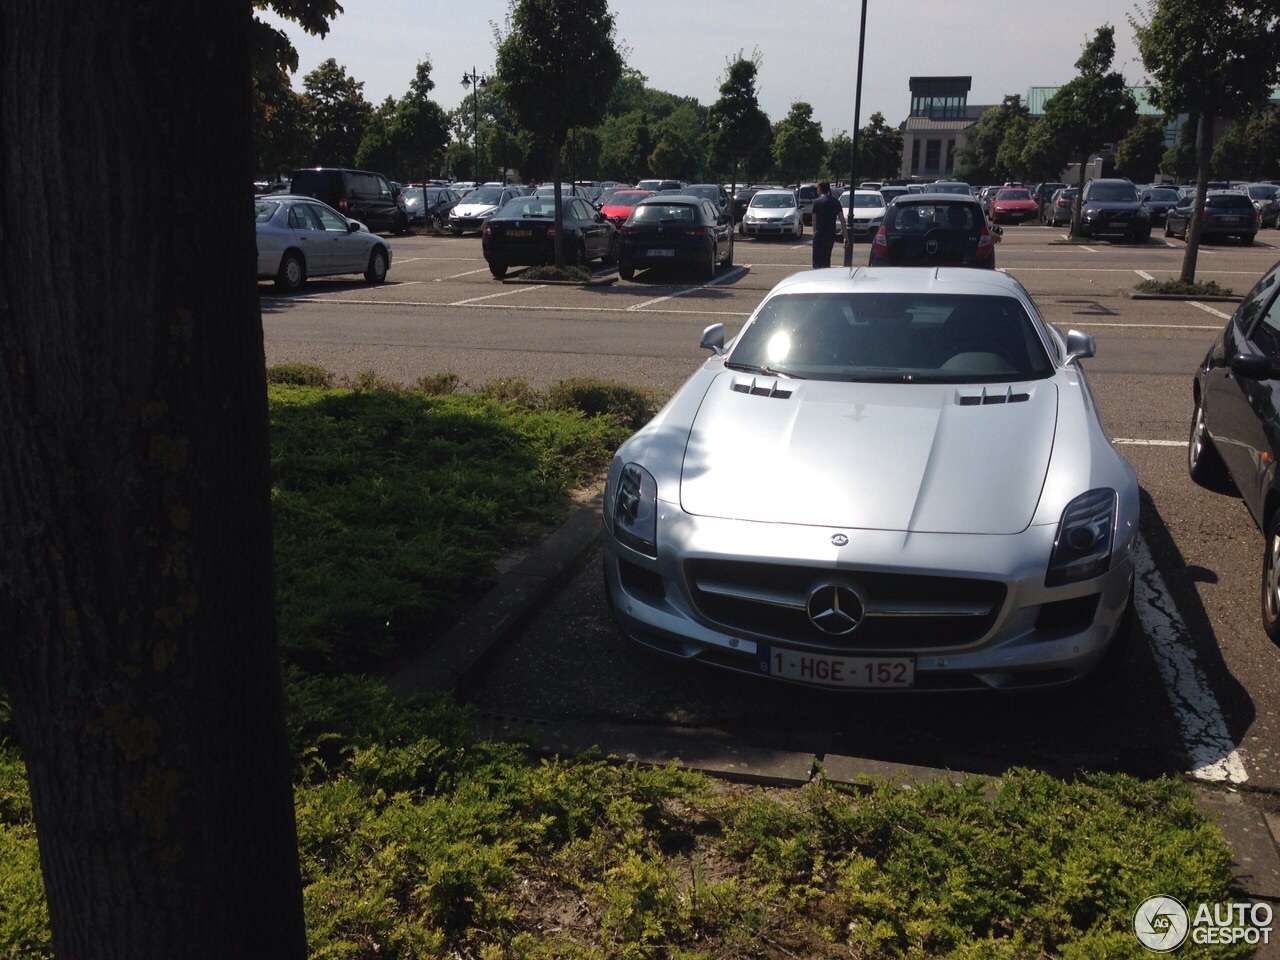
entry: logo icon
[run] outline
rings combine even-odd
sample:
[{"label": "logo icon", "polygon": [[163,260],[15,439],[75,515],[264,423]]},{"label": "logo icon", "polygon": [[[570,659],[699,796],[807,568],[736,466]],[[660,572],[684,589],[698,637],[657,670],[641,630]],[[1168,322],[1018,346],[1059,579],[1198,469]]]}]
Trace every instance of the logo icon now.
[{"label": "logo icon", "polygon": [[806,611],[810,620],[817,628],[825,633],[838,636],[850,633],[859,626],[866,610],[858,594],[850,587],[837,584],[826,584],[814,589],[807,602]]},{"label": "logo icon", "polygon": [[831,537],[831,543],[835,546],[842,547],[848,544],[849,540],[846,534],[836,534]]},{"label": "logo icon", "polygon": [[1134,932],[1142,945],[1155,952],[1166,953],[1175,950],[1186,940],[1189,927],[1189,917],[1185,907],[1178,899],[1168,896],[1154,896],[1143,901],[1136,910],[1133,920]]}]

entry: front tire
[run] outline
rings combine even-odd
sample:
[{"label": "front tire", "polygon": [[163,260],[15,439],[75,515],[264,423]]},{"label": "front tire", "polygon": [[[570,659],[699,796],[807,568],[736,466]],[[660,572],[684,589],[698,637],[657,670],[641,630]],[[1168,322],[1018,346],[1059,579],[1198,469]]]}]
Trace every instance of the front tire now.
[{"label": "front tire", "polygon": [[1275,642],[1280,642],[1280,510],[1276,510],[1267,520],[1261,574],[1261,612],[1263,627],[1269,639]]},{"label": "front tire", "polygon": [[295,293],[301,289],[306,279],[306,270],[305,261],[301,253],[292,250],[285,253],[275,280],[277,288],[289,293]]},{"label": "front tire", "polygon": [[371,253],[367,267],[364,274],[367,283],[375,285],[384,283],[388,270],[388,260],[386,252],[380,247],[376,247]]},{"label": "front tire", "polygon": [[1173,237],[1174,233],[1171,226],[1166,219],[1164,230],[1164,236],[1167,238]]},{"label": "front tire", "polygon": [[719,256],[718,248],[713,244],[705,273],[705,279],[708,283],[715,280]]},{"label": "front tire", "polygon": [[1195,401],[1188,445],[1188,470],[1190,478],[1197,484],[1208,489],[1217,490],[1223,486],[1227,478],[1227,472],[1223,461],[1207,430],[1201,398],[1197,397]]},{"label": "front tire", "polygon": [[504,279],[508,271],[508,267],[506,264],[490,263],[489,266],[490,271],[494,279],[500,280]]},{"label": "front tire", "polygon": [[619,278],[624,281],[631,281],[634,279],[635,269],[633,265],[620,263],[618,267]]}]

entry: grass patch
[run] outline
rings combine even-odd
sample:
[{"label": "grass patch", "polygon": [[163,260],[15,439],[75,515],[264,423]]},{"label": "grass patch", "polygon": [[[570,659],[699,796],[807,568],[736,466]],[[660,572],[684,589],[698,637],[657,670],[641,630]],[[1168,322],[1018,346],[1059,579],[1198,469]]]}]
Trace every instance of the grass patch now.
[{"label": "grass patch", "polygon": [[[531,762],[519,745],[474,740],[463,711],[447,699],[394,699],[370,672],[457,615],[486,580],[503,544],[493,531],[532,530],[560,517],[566,491],[597,472],[622,437],[653,414],[651,397],[589,378],[534,391],[524,380],[498,381],[492,394],[459,394],[447,374],[409,389],[383,389],[376,374],[361,375],[349,387],[270,386],[277,565],[300,852],[310,944],[314,958],[668,958],[809,957],[1087,960],[1146,956],[1129,927],[1138,901],[1159,892],[1190,903],[1231,901],[1231,854],[1182,781],[1096,774],[1068,783],[1034,771],[1012,770],[998,780],[922,784],[910,791],[883,782],[856,791],[819,781],[799,791],[734,787],[673,766],[646,769],[597,757]],[[52,956],[28,791],[20,757],[5,735],[8,708],[0,694],[0,960],[42,960]],[[1214,960],[1248,956],[1248,948],[1213,947]],[[1189,942],[1178,956],[1210,956]]]},{"label": "grass patch", "polygon": [[1135,291],[1142,294],[1154,295],[1200,297],[1232,297],[1234,292],[1229,288],[1225,288],[1213,281],[1186,283],[1179,280],[1143,280],[1134,287]]},{"label": "grass patch", "polygon": [[553,265],[540,265],[527,268],[521,275],[521,279],[545,281],[589,282],[592,278],[591,272],[587,268],[575,266],[557,267]]}]

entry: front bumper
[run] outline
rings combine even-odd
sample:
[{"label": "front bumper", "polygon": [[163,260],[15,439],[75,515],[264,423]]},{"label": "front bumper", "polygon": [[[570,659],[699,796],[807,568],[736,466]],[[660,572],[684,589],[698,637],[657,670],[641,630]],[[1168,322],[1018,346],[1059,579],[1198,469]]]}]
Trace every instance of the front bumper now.
[{"label": "front bumper", "polygon": [[742,229],[745,236],[782,236],[787,235],[794,236],[799,235],[800,231],[798,224],[794,222],[768,221],[749,221],[745,219],[742,222]]},{"label": "front bumper", "polygon": [[[1110,571],[1096,578],[1059,587],[1045,587],[1044,580],[1056,526],[1033,527],[1015,536],[966,536],[846,529],[847,546],[830,545],[831,530],[688,516],[674,504],[659,501],[658,558],[648,557],[617,540],[611,532],[606,501],[603,576],[620,628],[635,642],[676,657],[759,676],[759,648],[836,656],[913,658],[916,690],[1015,689],[1061,685],[1080,679],[1098,663],[1123,621],[1133,581],[1137,522],[1136,501],[1127,515],[1124,496]],[[868,599],[867,609],[900,606],[896,613],[838,639],[819,633],[795,607],[808,591],[833,583],[847,586]],[[947,616],[937,610],[914,616],[944,594],[956,608]]]}]

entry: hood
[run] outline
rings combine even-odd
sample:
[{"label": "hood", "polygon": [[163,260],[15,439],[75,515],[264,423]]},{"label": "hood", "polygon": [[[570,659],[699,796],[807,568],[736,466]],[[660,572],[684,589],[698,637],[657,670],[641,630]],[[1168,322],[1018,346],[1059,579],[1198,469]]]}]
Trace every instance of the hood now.
[{"label": "hood", "polygon": [[497,209],[497,205],[488,203],[466,203],[465,201],[456,205],[453,210],[461,216],[468,217],[481,216],[492,212]]},{"label": "hood", "polygon": [[1052,381],[979,385],[877,384],[765,379],[727,371],[714,381],[694,419],[683,465],[680,494],[681,508],[695,515],[774,523],[934,533],[1015,534],[1027,528],[1034,516],[1052,452],[1057,414],[1057,389]]}]

